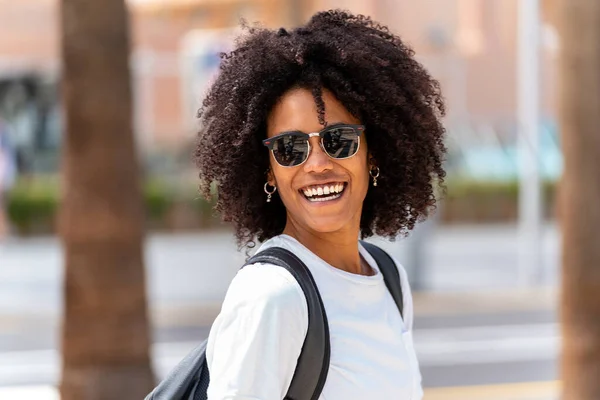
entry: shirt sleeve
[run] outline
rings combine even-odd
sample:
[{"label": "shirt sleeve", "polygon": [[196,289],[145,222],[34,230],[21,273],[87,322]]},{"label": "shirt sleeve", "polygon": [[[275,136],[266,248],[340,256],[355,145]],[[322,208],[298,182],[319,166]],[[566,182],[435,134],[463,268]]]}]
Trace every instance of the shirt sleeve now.
[{"label": "shirt sleeve", "polygon": [[208,340],[206,354],[210,377],[208,392],[208,400],[281,400],[288,390],[308,328],[308,312],[306,300],[301,288],[289,272],[278,266],[267,264],[256,264],[243,267],[233,280],[227,292],[222,308],[211,329]]}]

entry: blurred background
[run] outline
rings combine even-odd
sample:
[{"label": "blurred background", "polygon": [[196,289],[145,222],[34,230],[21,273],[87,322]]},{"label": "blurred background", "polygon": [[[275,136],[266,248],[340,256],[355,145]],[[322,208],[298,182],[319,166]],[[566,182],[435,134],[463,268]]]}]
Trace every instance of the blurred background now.
[{"label": "blurred background", "polygon": [[[205,90],[218,68],[218,52],[228,50],[241,18],[273,28],[302,24],[316,11],[338,7],[365,14],[383,23],[415,49],[417,57],[440,82],[449,108],[445,123],[448,132],[447,191],[436,214],[406,238],[391,242],[373,239],[399,258],[409,272],[415,299],[415,344],[421,364],[427,399],[556,399],[559,392],[557,361],[560,340],[556,312],[560,232],[556,223],[556,186],[563,169],[557,120],[557,33],[548,16],[548,2],[542,1],[530,26],[539,34],[537,43],[519,33],[519,0],[129,0],[132,42],[130,59],[134,105],[134,135],[143,166],[143,188],[146,217],[145,261],[153,336],[152,358],[155,372],[160,378],[196,344],[206,337],[229,283],[246,256],[237,250],[230,229],[212,212],[212,204],[196,195],[197,177],[192,158],[196,127],[195,115]],[[57,213],[61,198],[60,163],[63,131],[58,0],[0,0],[0,145],[6,162],[0,172],[0,186],[5,191],[0,218],[0,399],[55,399],[60,369],[59,346],[64,255],[57,235]],[[535,134],[527,141],[520,140],[519,128],[533,117]],[[523,56],[534,66],[535,81],[523,82]],[[537,104],[533,113],[524,111],[523,102]],[[536,174],[523,174],[532,164]]]}]

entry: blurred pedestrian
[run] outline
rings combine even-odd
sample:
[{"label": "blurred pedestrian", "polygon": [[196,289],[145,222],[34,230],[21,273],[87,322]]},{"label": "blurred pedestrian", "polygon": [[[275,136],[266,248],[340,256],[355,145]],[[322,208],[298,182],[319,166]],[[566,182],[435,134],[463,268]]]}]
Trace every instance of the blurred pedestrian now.
[{"label": "blurred pedestrian", "polygon": [[8,131],[8,127],[0,118],[0,241],[9,233],[9,222],[6,213],[6,203],[5,198],[7,193],[11,188],[14,183],[16,174],[16,166],[15,155],[12,146],[11,147]]},{"label": "blurred pedestrian", "polygon": [[[403,295],[401,307],[387,288],[374,252],[358,240],[376,234],[390,238],[408,232],[435,207],[434,188],[443,181],[444,131],[440,119],[445,109],[438,84],[414,58],[414,52],[384,26],[367,17],[339,11],[319,12],[304,26],[292,30],[252,28],[237,43],[237,48],[223,58],[220,72],[200,110],[201,130],[196,151],[203,193],[209,197],[212,183],[217,183],[217,207],[224,219],[233,223],[239,245],[253,247],[256,239],[263,242],[258,252],[275,247],[291,250],[308,268],[319,290],[326,314],[331,347],[320,380],[312,398],[355,400],[417,400],[423,397],[421,377],[412,339],[413,311],[410,289],[404,268],[394,259]],[[278,400],[286,397],[305,344],[309,318],[306,298],[295,277],[285,269],[266,262],[243,267],[231,282],[219,316],[211,328],[205,356],[210,373],[208,400]]]}]

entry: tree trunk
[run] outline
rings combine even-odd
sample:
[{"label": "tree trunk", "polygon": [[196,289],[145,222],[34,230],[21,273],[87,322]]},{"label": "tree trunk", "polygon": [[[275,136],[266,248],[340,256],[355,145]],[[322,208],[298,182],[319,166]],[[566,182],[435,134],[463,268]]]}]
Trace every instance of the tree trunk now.
[{"label": "tree trunk", "polygon": [[142,399],[152,389],[153,381],[149,356],[149,327],[147,314],[143,257],[143,211],[139,178],[139,170],[132,129],[132,111],[130,82],[128,17],[124,0],[61,0],[63,91],[66,114],[66,133],[63,150],[64,191],[60,227],[65,249],[66,265],[64,294],[65,304],[62,338],[63,367],[60,391],[63,400],[103,400]]},{"label": "tree trunk", "polygon": [[563,383],[563,400],[600,400],[600,2],[587,0],[560,0],[557,5],[556,16],[561,43],[560,79],[561,83],[560,113],[564,161],[564,172],[561,184],[560,215],[563,239],[561,318],[563,339],[563,351],[561,368]]}]

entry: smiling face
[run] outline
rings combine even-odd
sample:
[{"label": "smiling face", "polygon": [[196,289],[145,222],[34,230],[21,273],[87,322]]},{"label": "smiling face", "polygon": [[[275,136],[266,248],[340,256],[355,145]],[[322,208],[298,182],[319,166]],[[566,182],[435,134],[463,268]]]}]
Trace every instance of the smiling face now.
[{"label": "smiling face", "polygon": [[[270,151],[270,161],[271,171],[269,181],[271,185],[276,186],[287,212],[286,232],[302,230],[316,234],[355,230],[358,236],[363,202],[367,193],[369,181],[367,154],[367,144],[363,132],[360,138],[360,145],[357,154],[347,159],[333,159],[322,150],[319,136],[314,136],[309,139],[311,151],[306,161],[301,165],[293,167],[282,167],[274,159]],[[270,112],[267,123],[267,137],[271,138],[284,132],[295,131],[310,133],[322,131],[323,127],[318,121],[317,107],[310,91],[302,88],[293,88],[285,93]],[[346,124],[361,124],[331,93],[324,89],[322,95],[325,106],[325,120],[329,126],[341,123]]]}]

